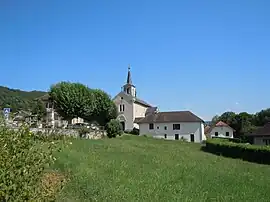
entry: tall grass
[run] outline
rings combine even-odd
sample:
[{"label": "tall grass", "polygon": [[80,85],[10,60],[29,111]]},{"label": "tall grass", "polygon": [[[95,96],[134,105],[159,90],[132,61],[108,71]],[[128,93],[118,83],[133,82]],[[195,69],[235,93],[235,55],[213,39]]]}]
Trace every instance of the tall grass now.
[{"label": "tall grass", "polygon": [[202,145],[175,141],[158,140],[150,138],[133,136],[124,136],[120,138],[97,140],[74,140],[72,145],[68,149],[64,149],[58,156],[53,168],[69,174],[69,181],[58,197],[58,201],[197,201],[248,201],[252,202],[257,201],[269,201],[270,197],[270,166],[262,165],[242,161],[237,159],[231,159],[218,156],[203,152],[199,149]]}]

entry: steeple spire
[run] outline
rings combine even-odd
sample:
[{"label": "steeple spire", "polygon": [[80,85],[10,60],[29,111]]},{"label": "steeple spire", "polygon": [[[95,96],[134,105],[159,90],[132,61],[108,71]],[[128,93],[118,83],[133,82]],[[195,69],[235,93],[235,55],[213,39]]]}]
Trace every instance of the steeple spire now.
[{"label": "steeple spire", "polygon": [[130,69],[130,65],[128,65],[128,72],[126,84],[124,85],[122,91],[129,95],[133,96],[131,97],[136,97],[136,87],[132,84],[131,73]]},{"label": "steeple spire", "polygon": [[127,80],[127,84],[133,85],[132,84],[132,82],[130,68],[130,63],[128,66],[128,71]]}]

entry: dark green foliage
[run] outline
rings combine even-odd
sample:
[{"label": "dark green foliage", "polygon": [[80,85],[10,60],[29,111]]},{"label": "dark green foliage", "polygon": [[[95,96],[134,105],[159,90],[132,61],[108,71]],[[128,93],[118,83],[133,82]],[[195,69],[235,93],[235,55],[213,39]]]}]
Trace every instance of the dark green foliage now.
[{"label": "dark green foliage", "polygon": [[86,134],[90,132],[90,129],[85,127],[81,127],[78,129],[79,135],[80,137],[84,137]]},{"label": "dark green foliage", "polygon": [[139,129],[138,129],[134,127],[132,131],[125,131],[125,133],[135,135],[139,135]]},{"label": "dark green foliage", "polygon": [[36,100],[33,104],[32,109],[31,108],[32,115],[37,115],[37,120],[39,120],[39,121],[43,119],[45,117],[46,113],[46,109],[44,103],[43,104],[40,100]]},{"label": "dark green foliage", "polygon": [[0,107],[2,111],[2,108],[9,107],[11,108],[13,113],[18,111],[19,110],[27,110],[25,111],[31,110],[36,98],[40,97],[46,94],[46,92],[38,91],[30,91],[32,92],[23,91],[15,89],[11,89],[6,87],[0,86]]},{"label": "dark green foliage", "polygon": [[107,124],[106,123],[112,119],[116,119],[117,115],[117,110],[116,106],[111,99],[111,97],[105,92],[99,89],[95,89],[91,90],[94,96],[95,108],[93,113],[93,117],[90,116],[92,115],[91,113],[89,118],[87,115],[84,117],[86,120],[91,121],[93,120],[98,122],[99,124],[103,126]]},{"label": "dark green foliage", "polygon": [[107,123],[106,128],[107,136],[110,138],[118,136],[121,136],[123,132],[122,129],[121,124],[118,120],[114,119],[112,119]]},{"label": "dark green foliage", "polygon": [[267,164],[270,164],[270,147],[266,146],[262,146],[252,145],[244,143],[236,143],[228,140],[226,139],[215,138],[211,139],[207,139],[205,147],[203,147],[203,150],[216,154],[226,156],[226,157],[239,158],[248,161]]}]

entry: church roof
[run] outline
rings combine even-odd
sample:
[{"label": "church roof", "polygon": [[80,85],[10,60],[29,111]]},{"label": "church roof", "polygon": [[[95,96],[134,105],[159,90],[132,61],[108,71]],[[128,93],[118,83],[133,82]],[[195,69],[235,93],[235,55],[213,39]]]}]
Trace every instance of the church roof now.
[{"label": "church roof", "polygon": [[143,100],[139,99],[140,98],[135,98],[135,103],[137,103],[143,105],[147,107],[152,107],[152,106]]}]

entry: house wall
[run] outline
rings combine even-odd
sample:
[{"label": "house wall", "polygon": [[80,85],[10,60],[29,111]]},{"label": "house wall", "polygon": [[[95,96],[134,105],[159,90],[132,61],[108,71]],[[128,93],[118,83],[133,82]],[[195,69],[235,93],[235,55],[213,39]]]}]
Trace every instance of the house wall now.
[{"label": "house wall", "polygon": [[[133,109],[133,115],[134,113],[133,122],[135,118],[141,117],[145,117],[145,113],[147,109],[148,108],[144,106],[136,103],[134,103],[133,106],[134,106]],[[139,126],[136,122],[135,124],[134,122],[133,127],[138,128],[139,128]]]},{"label": "house wall", "polygon": [[[114,103],[116,104],[118,110],[119,116],[118,114],[118,118],[120,121],[124,119],[125,121],[125,130],[132,130],[133,128],[133,120],[134,122],[133,113],[133,100],[130,99],[123,95],[124,96],[120,95],[114,99]],[[120,111],[120,105],[124,105],[124,111]],[[120,98],[123,97],[123,99]]]},{"label": "house wall", "polygon": [[[224,137],[229,138],[233,138],[233,129],[229,127],[223,126],[221,127],[215,127],[211,130],[210,135],[211,137],[215,137],[217,136],[215,136],[215,132],[218,132],[218,136],[217,137],[223,137],[224,139]],[[229,132],[229,136],[226,136],[226,132]]]},{"label": "house wall", "polygon": [[[176,122],[174,123],[154,123],[154,129],[152,130],[149,129],[149,124],[143,123],[144,124],[139,124],[140,134],[141,135],[151,135],[155,138],[164,138],[164,135],[167,134],[167,138],[165,139],[171,140],[175,140],[175,134],[179,134],[179,139],[184,138],[188,141],[190,142],[190,135],[194,133],[194,142],[201,142],[201,141],[206,139],[205,135],[204,134],[204,128],[203,123],[199,122]],[[180,130],[173,130],[173,124],[180,124]],[[167,130],[165,130],[165,126],[167,126]]]},{"label": "house wall", "polygon": [[71,122],[73,124],[80,123],[84,123],[84,119],[83,119],[79,117],[77,118],[73,118]]},{"label": "house wall", "polygon": [[253,144],[258,145],[267,145],[265,141],[264,140],[268,141],[269,143],[270,141],[270,137],[254,137],[254,139]]}]

